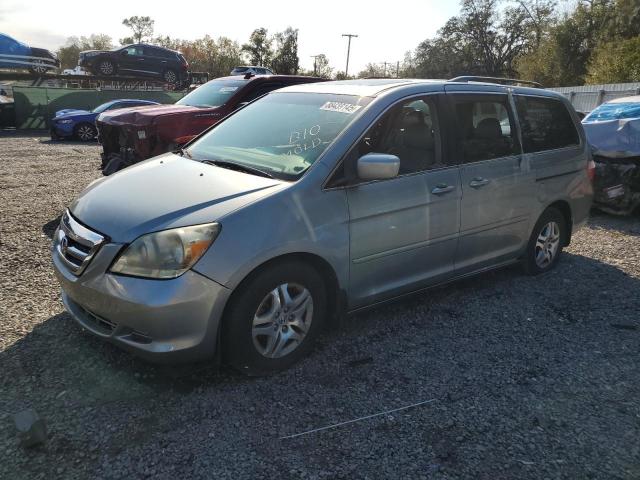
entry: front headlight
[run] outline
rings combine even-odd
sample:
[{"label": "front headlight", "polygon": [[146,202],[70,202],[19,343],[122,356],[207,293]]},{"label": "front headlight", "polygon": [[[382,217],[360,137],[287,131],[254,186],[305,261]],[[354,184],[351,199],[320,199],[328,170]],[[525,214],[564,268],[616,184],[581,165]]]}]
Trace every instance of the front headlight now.
[{"label": "front headlight", "polygon": [[218,235],[221,228],[218,223],[212,223],[155,232],[141,236],[126,248],[111,268],[111,272],[128,275],[151,278],[165,279],[178,277],[191,268],[206,251]]}]

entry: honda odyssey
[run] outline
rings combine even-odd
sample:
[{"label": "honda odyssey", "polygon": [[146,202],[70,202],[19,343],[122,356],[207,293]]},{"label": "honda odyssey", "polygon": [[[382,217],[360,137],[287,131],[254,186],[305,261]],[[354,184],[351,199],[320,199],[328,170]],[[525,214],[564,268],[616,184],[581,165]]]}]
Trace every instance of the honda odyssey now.
[{"label": "honda odyssey", "polygon": [[483,83],[467,78],[450,81],[380,79],[294,85],[271,93],[238,110],[174,153],[160,155],[90,184],[64,213],[53,242],[53,261],[67,311],[88,331],[152,361],[180,361],[219,356],[238,369],[249,374],[262,374],[286,368],[309,352],[323,327],[334,325],[331,319],[432,286],[519,261],[529,275],[552,270],[575,230],[586,221],[591,204],[593,166],[581,124],[569,102],[557,93],[510,84]]}]

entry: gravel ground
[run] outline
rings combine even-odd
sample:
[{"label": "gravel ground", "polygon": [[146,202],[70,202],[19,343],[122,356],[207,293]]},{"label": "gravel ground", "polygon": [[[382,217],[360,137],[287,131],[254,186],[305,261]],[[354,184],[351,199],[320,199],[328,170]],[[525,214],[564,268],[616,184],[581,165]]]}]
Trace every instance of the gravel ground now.
[{"label": "gravel ground", "polygon": [[[538,278],[525,277],[515,266],[435,290],[349,319],[342,330],[325,334],[313,355],[291,370],[270,378],[250,379],[205,364],[156,368],[82,332],[63,311],[49,258],[50,238],[61,210],[98,174],[98,146],[71,142],[51,143],[44,136],[0,133],[0,479],[75,478],[264,478],[605,479],[640,479],[640,221],[595,214],[587,227],[577,234],[556,270]],[[11,415],[32,406],[46,419],[50,436],[45,446],[27,450],[18,446]],[[293,438],[283,437],[432,399],[432,403]]]}]

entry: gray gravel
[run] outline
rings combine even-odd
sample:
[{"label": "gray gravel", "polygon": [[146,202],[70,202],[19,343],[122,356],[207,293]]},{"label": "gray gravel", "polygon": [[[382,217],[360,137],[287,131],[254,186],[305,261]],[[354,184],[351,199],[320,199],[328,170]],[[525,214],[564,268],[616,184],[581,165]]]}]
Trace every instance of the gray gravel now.
[{"label": "gray gravel", "polygon": [[[151,366],[82,332],[63,311],[49,259],[49,239],[62,209],[98,174],[98,146],[70,142],[50,143],[45,137],[0,133],[0,478],[241,478],[582,479],[639,479],[640,471],[640,220],[615,218],[595,213],[587,228],[579,232],[555,272],[532,279],[515,268],[508,268],[436,290],[351,318],[342,330],[325,334],[313,355],[291,370],[270,378],[250,379],[203,364],[172,368]],[[46,420],[49,436],[45,447],[20,448],[10,415],[32,407]],[[431,399],[432,403],[291,439],[281,437]]]}]

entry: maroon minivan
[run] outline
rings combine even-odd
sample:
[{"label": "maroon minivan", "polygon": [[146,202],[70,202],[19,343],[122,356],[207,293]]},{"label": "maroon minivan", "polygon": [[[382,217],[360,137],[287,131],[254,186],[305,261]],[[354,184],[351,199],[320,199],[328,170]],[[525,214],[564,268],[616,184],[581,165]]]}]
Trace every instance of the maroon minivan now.
[{"label": "maroon minivan", "polygon": [[290,85],[323,81],[320,77],[270,75],[250,76],[244,77],[232,76],[215,79],[199,87],[172,105],[162,105],[138,108],[129,108],[101,114],[97,119],[98,138],[103,147],[102,158],[102,171],[105,176],[140,161],[178,148],[241,106],[271,91]]}]

